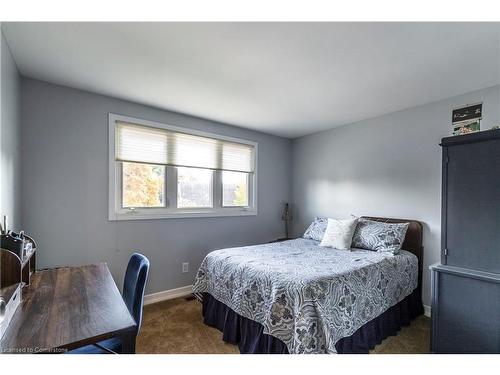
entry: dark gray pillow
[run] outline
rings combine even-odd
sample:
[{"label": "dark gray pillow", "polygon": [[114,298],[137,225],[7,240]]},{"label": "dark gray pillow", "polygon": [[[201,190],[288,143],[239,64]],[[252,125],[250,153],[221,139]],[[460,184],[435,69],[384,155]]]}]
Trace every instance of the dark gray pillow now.
[{"label": "dark gray pillow", "polygon": [[389,252],[396,255],[400,250],[405,238],[409,223],[387,223],[363,219],[359,219],[353,238],[352,247],[376,251],[379,252]]},{"label": "dark gray pillow", "polygon": [[303,238],[308,239],[312,239],[318,241],[322,241],[328,223],[328,219],[326,218],[316,217],[314,220],[306,230],[303,236]]}]

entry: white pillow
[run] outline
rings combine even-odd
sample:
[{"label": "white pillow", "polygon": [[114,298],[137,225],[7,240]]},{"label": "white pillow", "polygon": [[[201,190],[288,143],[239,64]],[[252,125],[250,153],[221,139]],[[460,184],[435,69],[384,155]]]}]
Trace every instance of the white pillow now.
[{"label": "white pillow", "polygon": [[346,220],[331,219],[329,218],[326,230],[322,240],[319,246],[327,247],[331,247],[337,249],[346,250],[350,249],[352,241],[353,236],[357,225],[358,219],[344,219]]}]

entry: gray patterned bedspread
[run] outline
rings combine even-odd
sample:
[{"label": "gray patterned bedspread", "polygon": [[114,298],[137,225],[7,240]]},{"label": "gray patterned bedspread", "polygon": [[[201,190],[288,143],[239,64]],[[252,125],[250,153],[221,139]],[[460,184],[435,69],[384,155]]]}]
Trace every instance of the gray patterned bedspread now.
[{"label": "gray patterned bedspread", "polygon": [[289,241],[260,245],[218,250],[209,253],[203,261],[197,275],[193,290],[197,293],[207,292],[240,315],[258,322],[264,326],[264,332],[281,340],[286,344],[290,353],[334,353],[336,341],[351,335],[359,328],[408,296],[417,287],[418,273],[417,256],[403,250],[398,255],[362,250],[349,251],[320,247],[317,240],[297,239]]}]

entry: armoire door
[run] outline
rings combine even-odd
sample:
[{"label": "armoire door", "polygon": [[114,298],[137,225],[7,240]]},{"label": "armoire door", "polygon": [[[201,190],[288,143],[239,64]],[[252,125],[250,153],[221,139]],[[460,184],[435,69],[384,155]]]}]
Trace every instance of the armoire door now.
[{"label": "armoire door", "polygon": [[485,141],[459,144],[443,147],[443,246],[446,251],[443,258],[443,264],[491,272],[500,273],[500,139],[494,139]]},{"label": "armoire door", "polygon": [[496,281],[482,280],[465,275],[451,274],[439,271],[433,271],[433,296],[432,317],[433,321],[432,344],[432,351],[436,353],[500,353],[500,284]]}]

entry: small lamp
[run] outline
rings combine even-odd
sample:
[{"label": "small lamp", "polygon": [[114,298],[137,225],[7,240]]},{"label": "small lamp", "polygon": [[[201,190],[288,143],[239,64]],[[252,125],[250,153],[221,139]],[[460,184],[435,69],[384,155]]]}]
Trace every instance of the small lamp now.
[{"label": "small lamp", "polygon": [[289,236],[288,222],[292,220],[292,217],[289,205],[288,203],[285,203],[283,208],[282,215],[282,219],[285,223],[285,231],[286,237],[288,240]]}]

